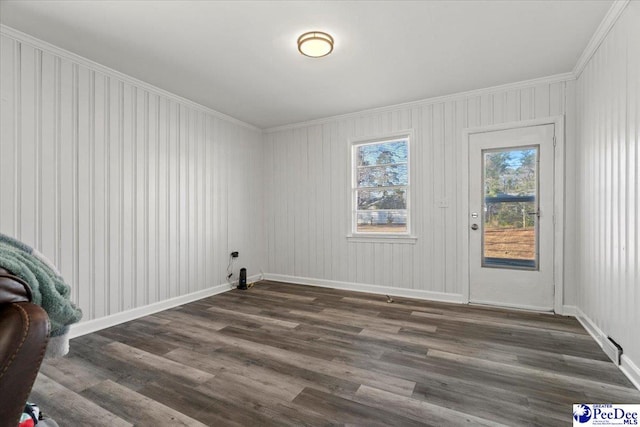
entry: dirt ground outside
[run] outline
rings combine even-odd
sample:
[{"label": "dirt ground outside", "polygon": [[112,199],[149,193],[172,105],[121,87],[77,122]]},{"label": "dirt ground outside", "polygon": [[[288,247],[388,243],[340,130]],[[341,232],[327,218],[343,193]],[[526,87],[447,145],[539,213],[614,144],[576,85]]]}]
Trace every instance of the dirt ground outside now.
[{"label": "dirt ground outside", "polygon": [[527,228],[485,228],[485,240],[484,245],[485,257],[530,260],[535,259],[535,230],[532,226]]}]

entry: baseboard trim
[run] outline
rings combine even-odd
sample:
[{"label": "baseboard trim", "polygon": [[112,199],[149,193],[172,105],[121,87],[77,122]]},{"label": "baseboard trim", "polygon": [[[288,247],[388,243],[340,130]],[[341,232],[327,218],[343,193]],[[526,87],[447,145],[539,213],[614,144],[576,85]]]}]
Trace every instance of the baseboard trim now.
[{"label": "baseboard trim", "polygon": [[[606,334],[578,307],[576,307],[576,318],[597,343],[602,349],[608,339]],[[640,390],[640,368],[627,356],[624,353],[621,357],[621,365],[618,367],[637,389]]]},{"label": "baseboard trim", "polygon": [[[236,287],[230,283],[220,285],[161,301],[141,307],[139,307],[103,317],[82,322],[75,324],[70,327],[70,337],[71,339],[124,323],[142,317],[192,302],[211,296],[229,291]],[[260,275],[255,275],[247,278],[247,282],[252,282],[260,279]]]},{"label": "baseboard trim", "polygon": [[507,308],[513,310],[525,311],[542,313],[547,314],[553,314],[553,309],[537,306],[524,305],[510,304],[506,303],[489,301],[479,300],[471,300],[470,304],[489,307],[498,307]]},{"label": "baseboard trim", "polygon": [[370,293],[427,300],[432,301],[444,302],[462,304],[467,302],[462,295],[412,289],[406,289],[368,284],[327,280],[294,276],[265,273],[263,279],[295,284],[307,285],[328,288]]},{"label": "baseboard trim", "polygon": [[575,317],[579,322],[598,344],[601,348],[603,345],[603,340],[606,339],[606,336],[594,322],[580,309],[576,307],[576,313]]},{"label": "baseboard trim", "polygon": [[562,308],[562,313],[557,313],[565,316],[569,316],[576,317],[577,309],[577,307],[572,305],[563,305]]},{"label": "baseboard trim", "polygon": [[640,367],[633,362],[629,357],[623,354],[621,357],[621,362],[620,369],[634,385],[640,391]]}]

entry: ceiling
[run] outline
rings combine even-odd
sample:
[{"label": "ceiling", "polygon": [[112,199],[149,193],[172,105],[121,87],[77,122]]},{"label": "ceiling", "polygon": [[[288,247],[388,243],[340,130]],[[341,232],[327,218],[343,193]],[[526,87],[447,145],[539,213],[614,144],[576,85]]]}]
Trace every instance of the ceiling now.
[{"label": "ceiling", "polygon": [[[538,1],[155,1],[17,1],[1,0],[0,21],[4,24],[129,75],[261,128],[266,128],[557,74],[571,71],[613,1]],[[321,29],[332,34],[336,40],[334,52],[327,57],[318,59],[304,57],[297,52],[296,39],[302,32]]]}]

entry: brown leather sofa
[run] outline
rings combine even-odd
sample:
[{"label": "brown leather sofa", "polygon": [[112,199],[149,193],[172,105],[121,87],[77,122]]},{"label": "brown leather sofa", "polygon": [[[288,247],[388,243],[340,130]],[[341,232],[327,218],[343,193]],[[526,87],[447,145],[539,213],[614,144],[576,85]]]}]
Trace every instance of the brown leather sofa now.
[{"label": "brown leather sofa", "polygon": [[39,306],[31,302],[32,296],[30,287],[21,279],[0,268],[0,427],[16,427],[34,383],[45,353],[48,341],[50,329],[49,319],[46,312]]}]

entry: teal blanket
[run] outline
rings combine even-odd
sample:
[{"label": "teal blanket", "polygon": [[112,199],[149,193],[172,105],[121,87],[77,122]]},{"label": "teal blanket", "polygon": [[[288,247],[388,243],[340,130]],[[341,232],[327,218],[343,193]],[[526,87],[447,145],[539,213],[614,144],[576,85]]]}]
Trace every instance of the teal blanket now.
[{"label": "teal blanket", "polygon": [[64,281],[55,268],[47,259],[32,248],[10,237],[0,233],[0,266],[24,280],[31,287],[34,303],[40,305],[48,314],[51,325],[51,336],[56,337],[66,333],[69,325],[78,322],[82,316],[82,312],[70,300],[70,287]]}]

